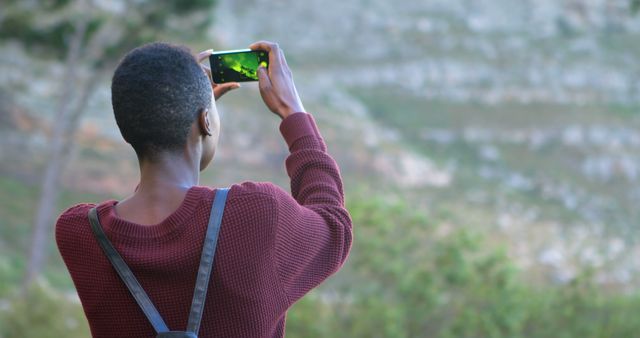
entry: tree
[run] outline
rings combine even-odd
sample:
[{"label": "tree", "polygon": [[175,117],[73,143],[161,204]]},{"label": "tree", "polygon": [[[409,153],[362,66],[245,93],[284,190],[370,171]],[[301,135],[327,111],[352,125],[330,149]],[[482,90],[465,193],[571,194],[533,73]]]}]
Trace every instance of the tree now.
[{"label": "tree", "polygon": [[[37,1],[7,0],[0,6],[0,41],[17,41],[29,52],[50,56],[53,62],[64,60],[64,76],[57,103],[53,110],[52,130],[47,151],[49,158],[43,172],[39,202],[35,217],[23,292],[27,289],[42,270],[49,236],[59,192],[61,175],[68,161],[76,131],[90,99],[100,82],[112,69],[123,53],[143,43],[160,39],[187,35],[191,38],[201,37],[211,21],[212,10],[215,0],[180,1],[124,0],[105,2],[97,0],[59,0]],[[39,20],[46,15],[46,20]]]}]

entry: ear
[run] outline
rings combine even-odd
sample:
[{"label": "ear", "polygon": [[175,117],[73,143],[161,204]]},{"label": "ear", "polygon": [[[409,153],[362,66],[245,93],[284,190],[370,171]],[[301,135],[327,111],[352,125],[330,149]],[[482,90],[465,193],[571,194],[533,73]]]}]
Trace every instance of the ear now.
[{"label": "ear", "polygon": [[198,123],[201,134],[202,135],[212,136],[211,126],[210,123],[209,116],[209,112],[207,109],[203,109],[199,112],[198,117]]}]

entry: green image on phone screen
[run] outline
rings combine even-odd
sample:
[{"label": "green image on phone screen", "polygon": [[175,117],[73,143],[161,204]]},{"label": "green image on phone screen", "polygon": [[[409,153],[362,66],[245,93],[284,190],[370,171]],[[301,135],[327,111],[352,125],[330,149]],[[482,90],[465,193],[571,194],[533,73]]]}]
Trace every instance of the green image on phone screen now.
[{"label": "green image on phone screen", "polygon": [[212,78],[215,83],[257,81],[258,77],[257,70],[260,65],[268,68],[268,53],[261,51],[240,50],[242,51],[218,52],[211,55],[210,59],[212,74]]}]

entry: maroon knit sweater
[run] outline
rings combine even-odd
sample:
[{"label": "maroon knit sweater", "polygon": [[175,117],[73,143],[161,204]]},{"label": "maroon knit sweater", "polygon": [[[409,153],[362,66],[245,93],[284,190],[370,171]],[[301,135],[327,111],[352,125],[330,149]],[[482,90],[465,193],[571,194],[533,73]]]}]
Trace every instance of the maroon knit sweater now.
[{"label": "maroon knit sweater", "polygon": [[[296,113],[282,120],[280,130],[291,152],[286,161],[286,168],[291,180],[291,195],[274,184],[247,182],[231,186],[223,216],[214,265],[199,333],[199,337],[284,337],[286,310],[304,295],[338,270],[346,259],[351,246],[352,232],[350,216],[344,206],[342,182],[338,167],[326,150],[326,146],[310,113]],[[189,189],[181,206],[161,223],[149,226],[132,223],[118,217],[113,206],[118,202],[111,200],[98,204],[98,214],[106,234],[133,272],[171,330],[185,330],[194,289],[198,266],[215,189],[196,186]],[[95,204],[79,204],[65,211],[56,223],[56,239],[58,247],[75,285],[94,337],[155,337],[154,330],[100,248],[91,231],[87,213]]]}]

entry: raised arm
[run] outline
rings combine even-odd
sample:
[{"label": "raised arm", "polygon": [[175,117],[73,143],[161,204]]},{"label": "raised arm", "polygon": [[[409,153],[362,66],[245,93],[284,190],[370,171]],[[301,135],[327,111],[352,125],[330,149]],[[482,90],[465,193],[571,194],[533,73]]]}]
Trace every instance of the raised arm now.
[{"label": "raised arm", "polygon": [[259,85],[262,98],[269,109],[283,119],[280,130],[289,147],[290,153],[286,161],[287,172],[291,180],[291,194],[274,187],[277,207],[277,224],[275,246],[276,267],[289,302],[293,303],[340,268],[348,256],[352,241],[352,228],[350,216],[345,207],[342,179],[337,164],[327,152],[327,148],[312,116],[306,113],[294,85],[292,76],[282,51],[275,43],[259,42],[250,46],[251,49],[266,50],[269,54],[269,68],[259,68]]}]

